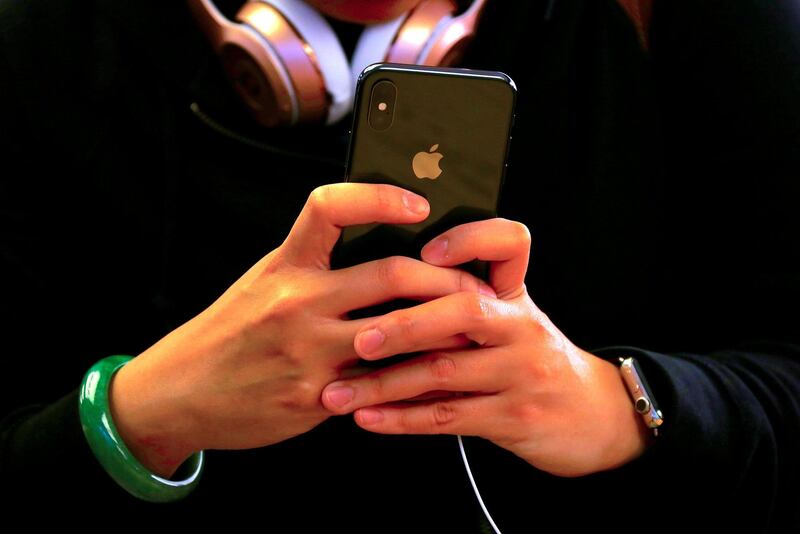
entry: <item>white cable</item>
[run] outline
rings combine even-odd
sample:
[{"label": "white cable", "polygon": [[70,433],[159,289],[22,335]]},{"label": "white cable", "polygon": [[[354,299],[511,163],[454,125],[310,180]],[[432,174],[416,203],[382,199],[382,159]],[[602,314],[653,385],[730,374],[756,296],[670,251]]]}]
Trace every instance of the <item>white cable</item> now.
[{"label": "white cable", "polygon": [[464,447],[461,435],[457,435],[457,438],[461,454],[466,471],[471,484],[478,501],[483,511],[485,516],[494,530],[495,534],[501,534],[484,503],[478,489],[470,468]]}]

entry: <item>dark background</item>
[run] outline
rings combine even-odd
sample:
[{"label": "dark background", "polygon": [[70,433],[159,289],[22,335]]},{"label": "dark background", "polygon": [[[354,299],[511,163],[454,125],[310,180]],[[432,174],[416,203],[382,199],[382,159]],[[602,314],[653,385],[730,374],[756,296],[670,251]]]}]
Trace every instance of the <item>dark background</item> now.
[{"label": "dark background", "polygon": [[[628,469],[571,480],[555,478],[488,444],[469,439],[485,500],[505,532],[619,525],[619,504],[645,486],[648,502],[631,510],[631,524],[708,526],[735,525],[744,530],[796,525],[798,390],[796,305],[800,288],[797,205],[800,162],[800,16],[794,4],[754,1],[656,1],[650,56],[645,55],[624,12],[612,0],[558,2],[550,20],[544,21],[545,2],[491,2],[481,31],[464,65],[507,72],[519,85],[517,120],[500,216],[526,223],[534,239],[526,284],[534,301],[573,342],[588,350],[617,345],[634,346],[671,426],[656,451]],[[89,365],[110,354],[137,354],[205,308],[258,259],[281,243],[313,187],[342,180],[348,121],[330,129],[262,130],[249,121],[223,78],[219,65],[182,3],[1,0],[0,5],[0,269],[0,318],[3,362],[2,491],[43,512],[65,503],[68,516],[96,509],[200,525],[212,517],[313,529],[319,522],[360,530],[467,531],[479,515],[451,436],[378,436],[355,429],[349,418],[335,418],[307,434],[275,446],[247,451],[209,451],[201,485],[186,501],[162,508],[135,501],[108,478],[88,451],[78,423],[76,389]],[[237,133],[236,139],[219,133],[190,109],[190,104]],[[339,23],[343,39],[352,41],[356,27]],[[49,517],[25,514],[32,525]]]}]

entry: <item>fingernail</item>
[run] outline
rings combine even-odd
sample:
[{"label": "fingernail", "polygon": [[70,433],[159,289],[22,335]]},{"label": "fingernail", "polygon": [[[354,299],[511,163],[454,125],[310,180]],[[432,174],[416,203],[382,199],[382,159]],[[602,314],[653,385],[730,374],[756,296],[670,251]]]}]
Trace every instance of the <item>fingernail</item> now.
[{"label": "fingernail", "polygon": [[327,388],[325,394],[329,403],[340,408],[349,403],[354,398],[354,392],[352,388],[345,386],[334,385]]},{"label": "fingernail", "polygon": [[488,296],[494,298],[498,297],[497,296],[495,292],[489,285],[482,283],[481,282],[479,289],[480,294]]},{"label": "fingernail", "polygon": [[368,425],[376,424],[383,421],[384,417],[382,411],[372,408],[367,408],[359,410],[359,418],[361,423]]},{"label": "fingernail", "polygon": [[417,214],[420,214],[426,212],[428,208],[428,202],[422,197],[413,193],[409,192],[405,192],[403,196],[403,202],[407,209]]},{"label": "fingernail", "polygon": [[385,335],[379,330],[374,328],[363,332],[356,337],[356,343],[360,348],[362,352],[368,354],[376,350],[382,344],[385,339]]},{"label": "fingernail", "polygon": [[449,242],[448,238],[445,237],[441,238],[436,238],[424,247],[423,257],[431,261],[441,261],[446,259],[447,250]]}]

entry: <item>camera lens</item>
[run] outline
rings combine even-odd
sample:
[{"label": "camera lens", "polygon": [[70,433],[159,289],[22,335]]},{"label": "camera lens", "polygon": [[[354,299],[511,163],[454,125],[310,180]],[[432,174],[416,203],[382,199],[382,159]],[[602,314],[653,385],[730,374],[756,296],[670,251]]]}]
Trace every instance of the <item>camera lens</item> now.
[{"label": "camera lens", "polygon": [[381,80],[372,87],[369,110],[368,123],[373,129],[381,131],[387,129],[392,125],[397,94],[397,89],[394,83],[388,80]]}]

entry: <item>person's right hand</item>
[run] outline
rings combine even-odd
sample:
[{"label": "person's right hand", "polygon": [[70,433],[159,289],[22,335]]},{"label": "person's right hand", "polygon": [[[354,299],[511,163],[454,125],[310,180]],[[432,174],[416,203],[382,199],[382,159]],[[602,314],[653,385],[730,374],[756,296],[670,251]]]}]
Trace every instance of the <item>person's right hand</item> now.
[{"label": "person's right hand", "polygon": [[[436,266],[410,258],[397,256],[331,271],[330,254],[344,226],[377,222],[397,224],[418,222],[427,218],[429,207],[425,199],[398,187],[380,184],[337,183],[314,189],[284,242],[254,265],[204,311],[160,340],[115,373],[109,392],[112,418],[128,448],[147,468],[167,478],[195,451],[210,449],[244,449],[270,445],[308,431],[332,415],[319,401],[323,386],[344,376],[359,359],[354,347],[354,335],[370,318],[350,320],[346,312],[399,298],[425,301],[461,291],[482,291],[493,296],[492,288],[463,270]],[[464,336],[439,341],[433,348],[463,347],[471,343]]]}]

